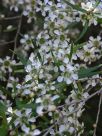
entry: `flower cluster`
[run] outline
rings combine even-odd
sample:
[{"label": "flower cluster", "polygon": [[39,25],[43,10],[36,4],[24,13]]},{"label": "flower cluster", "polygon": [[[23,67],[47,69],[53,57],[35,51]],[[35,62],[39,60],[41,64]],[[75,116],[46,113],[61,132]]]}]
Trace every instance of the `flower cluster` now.
[{"label": "flower cluster", "polygon": [[98,38],[94,38],[91,36],[90,38],[89,36],[89,40],[87,43],[86,42],[84,46],[83,44],[83,49],[82,50],[78,50],[77,55],[80,59],[89,64],[91,64],[91,63],[96,61],[100,59],[101,58],[102,48],[102,44],[101,37],[99,36],[96,37]]},{"label": "flower cluster", "polygon": [[16,64],[16,61],[14,60],[10,60],[12,59],[8,56],[7,55],[5,59],[0,58],[0,79],[2,80],[6,80],[7,75],[8,73],[12,73],[12,66]]},{"label": "flower cluster", "polygon": [[101,10],[99,6],[102,4],[98,3],[97,3],[93,0],[93,1],[85,3],[81,3],[82,10],[83,8],[86,12],[85,13],[81,12],[79,12],[79,17],[80,15],[79,20],[81,19],[83,23],[83,26],[86,22],[87,20],[90,26],[92,24],[97,25],[98,24],[97,19],[102,17],[102,15]]},{"label": "flower cluster", "polygon": [[80,29],[78,28],[80,23],[82,28],[86,23],[88,28],[92,25],[98,25],[99,21],[102,17],[101,2],[96,3],[95,1],[89,2],[86,0],[83,2],[78,1],[76,5],[76,0],[63,1],[59,0],[16,0],[6,1],[4,0],[5,7],[9,2],[13,5],[10,6],[11,11],[13,9],[17,12],[20,8],[25,16],[29,17],[27,21],[29,23],[37,21],[38,13],[43,19],[43,28],[37,32],[29,32],[22,37],[20,41],[21,45],[18,50],[21,50],[21,54],[29,58],[27,60],[18,55],[20,59],[24,66],[22,78],[17,75],[16,76],[12,74],[15,70],[12,66],[22,66],[20,62],[17,64],[15,60],[13,60],[8,57],[4,60],[0,59],[0,79],[7,82],[6,90],[8,89],[7,97],[5,96],[5,92],[2,92],[2,88],[0,88],[0,95],[2,98],[1,103],[5,105],[6,103],[6,111],[5,115],[10,136],[16,135],[23,136],[35,136],[40,135],[45,136],[49,135],[54,136],[60,135],[58,136],[81,136],[84,132],[84,122],[80,120],[81,116],[85,109],[85,103],[90,97],[88,89],[94,87],[98,84],[102,85],[100,73],[96,70],[102,67],[100,65],[93,68],[89,68],[92,64],[101,59],[102,55],[102,41],[101,36],[93,37],[95,36],[90,36],[88,40],[84,42],[82,41],[74,41],[78,36],[82,38],[84,31],[81,33]]}]

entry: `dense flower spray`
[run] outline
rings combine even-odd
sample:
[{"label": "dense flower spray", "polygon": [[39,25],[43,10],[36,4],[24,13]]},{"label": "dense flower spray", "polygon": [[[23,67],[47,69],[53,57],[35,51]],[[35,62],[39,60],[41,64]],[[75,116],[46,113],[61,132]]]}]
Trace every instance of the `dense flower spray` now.
[{"label": "dense flower spray", "polygon": [[[9,126],[8,130],[10,130],[10,135],[16,135],[16,132],[20,136],[35,136],[40,135],[45,136],[49,135],[54,136],[69,136],[79,136],[83,135],[84,131],[84,122],[79,120],[82,114],[85,109],[85,102],[91,98],[89,94],[89,89],[97,85],[97,84],[102,85],[100,78],[101,78],[100,73],[96,72],[92,72],[101,67],[101,65],[92,69],[87,70],[90,65],[98,60],[102,57],[102,40],[100,34],[96,37],[90,36],[88,40],[82,43],[78,42],[84,35],[85,30],[92,25],[98,25],[99,21],[102,17],[101,2],[90,1],[90,2],[86,0],[82,2],[78,1],[72,0],[66,1],[68,0],[43,0],[45,1],[37,0],[16,0],[6,1],[4,0],[5,7],[10,4],[10,10],[13,10],[17,12],[21,9],[23,13],[22,14],[28,18],[27,23],[38,20],[37,16],[39,13],[43,20],[43,27],[40,31],[35,24],[34,29],[37,30],[36,35],[33,30],[24,35],[20,34],[22,37],[20,41],[22,47],[18,47],[21,49],[21,53],[27,57],[29,50],[31,50],[29,57],[24,64],[24,70],[26,74],[22,82],[20,81],[19,77],[15,79],[12,74],[14,69],[14,65],[17,66],[21,65],[21,62],[17,62],[7,57],[4,60],[0,59],[0,79],[7,82],[6,90],[7,89],[11,91],[11,100],[8,96],[7,99],[5,95],[0,89],[0,94],[2,98],[1,102],[7,104],[7,109],[6,113],[7,117],[7,122]],[[73,29],[73,25],[80,23],[84,28],[82,32],[78,29]],[[10,73],[8,79],[6,79],[6,73]],[[85,71],[87,75],[84,76]],[[79,39],[77,38],[79,35]],[[13,103],[15,100],[15,104]]]}]

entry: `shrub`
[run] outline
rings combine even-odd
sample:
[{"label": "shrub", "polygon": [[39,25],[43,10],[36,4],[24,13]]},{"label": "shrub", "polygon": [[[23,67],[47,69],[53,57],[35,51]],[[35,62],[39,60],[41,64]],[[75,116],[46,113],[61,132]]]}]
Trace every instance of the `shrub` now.
[{"label": "shrub", "polygon": [[[95,136],[98,122],[99,118],[102,94],[101,96],[101,88],[102,82],[101,73],[102,73],[101,69],[102,65],[100,60],[102,56],[102,48],[101,29],[100,31],[102,20],[102,2],[99,0],[95,1],[81,0],[37,0],[3,0],[2,4],[4,9],[11,10],[11,13],[15,15],[6,16],[6,14],[2,12],[0,16],[0,20],[4,21],[7,20],[14,20],[18,19],[18,24],[17,28],[10,24],[6,27],[5,32],[17,31],[13,40],[2,44],[7,44],[11,43],[14,44],[14,49],[11,48],[12,55],[10,55],[0,59],[0,78],[1,82],[0,89],[0,117],[1,127],[0,136],[12,135],[25,136],[33,136],[40,135],[45,136],[49,135],[54,136],[72,136],[91,135]],[[86,106],[87,101],[99,93],[100,97],[99,104],[97,113],[96,122],[92,131],[85,132],[85,128],[83,116]],[[89,33],[89,31],[94,31],[93,33]],[[28,21],[24,24],[24,20]],[[97,35],[95,32],[97,28]]]}]

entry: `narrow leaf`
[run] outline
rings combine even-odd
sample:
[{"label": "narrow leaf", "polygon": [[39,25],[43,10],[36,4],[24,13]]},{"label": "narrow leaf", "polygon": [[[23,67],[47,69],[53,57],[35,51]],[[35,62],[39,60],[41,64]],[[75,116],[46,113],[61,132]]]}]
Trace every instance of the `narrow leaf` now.
[{"label": "narrow leaf", "polygon": [[88,22],[86,22],[84,27],[82,31],[79,36],[75,42],[76,43],[84,36],[88,29]]},{"label": "narrow leaf", "polygon": [[78,11],[85,13],[88,12],[86,10],[77,5],[75,5],[71,3],[66,0],[64,0],[69,6]]}]

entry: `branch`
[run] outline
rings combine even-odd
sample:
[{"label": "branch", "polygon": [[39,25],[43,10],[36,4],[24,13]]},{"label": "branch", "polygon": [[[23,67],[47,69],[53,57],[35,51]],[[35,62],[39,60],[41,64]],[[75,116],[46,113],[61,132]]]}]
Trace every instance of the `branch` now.
[{"label": "branch", "polygon": [[47,136],[51,130],[58,122],[56,122],[51,126],[47,129],[47,130],[43,135],[43,136]]},{"label": "branch", "polygon": [[12,17],[8,17],[0,18],[0,20],[8,21],[11,20],[20,19],[21,16],[16,16]]},{"label": "branch", "polygon": [[7,45],[15,42],[14,41],[13,39],[12,41],[4,42],[5,43],[0,43],[0,46]]},{"label": "branch", "polygon": [[[18,37],[19,35],[22,23],[22,14],[21,14],[18,26],[18,28],[14,41],[14,50],[12,50],[15,51],[16,50]],[[13,60],[14,58],[14,52],[13,52],[12,57]]]},{"label": "branch", "polygon": [[97,116],[95,126],[94,132],[93,136],[96,136],[96,132],[99,119],[100,112],[101,108],[102,100],[102,94],[101,92],[100,97],[98,108]]}]

